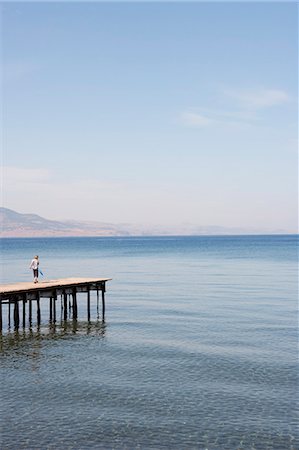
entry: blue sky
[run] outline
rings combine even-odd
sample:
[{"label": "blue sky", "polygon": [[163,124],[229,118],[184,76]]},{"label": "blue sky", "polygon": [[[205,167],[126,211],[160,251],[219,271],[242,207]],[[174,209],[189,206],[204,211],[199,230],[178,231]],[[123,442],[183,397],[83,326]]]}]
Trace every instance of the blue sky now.
[{"label": "blue sky", "polygon": [[3,120],[4,142],[2,159],[3,167],[3,205],[21,212],[34,212],[53,219],[79,219],[172,226],[188,223],[196,225],[254,228],[261,230],[283,229],[292,232],[297,228],[297,4],[291,3],[125,3],[5,3],[2,8],[3,42],[2,56],[4,105]]}]

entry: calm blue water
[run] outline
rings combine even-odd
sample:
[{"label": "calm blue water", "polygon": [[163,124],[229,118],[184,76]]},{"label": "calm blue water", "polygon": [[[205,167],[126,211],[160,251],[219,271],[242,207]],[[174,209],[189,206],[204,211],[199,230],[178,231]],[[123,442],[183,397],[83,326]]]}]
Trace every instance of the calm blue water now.
[{"label": "calm blue water", "polygon": [[39,254],[44,278],[51,279],[73,276],[112,277],[106,296],[106,322],[97,319],[95,298],[92,298],[92,324],[86,323],[86,297],[79,297],[79,322],[64,324],[59,318],[55,327],[48,324],[48,302],[44,302],[40,330],[34,322],[32,329],[8,330],[6,322],[1,344],[1,422],[0,449],[172,449],[177,450],[298,449],[297,416],[298,411],[297,338],[297,236],[245,236],[238,237],[95,238],[9,239],[1,239],[1,277],[3,283],[32,280],[28,267],[33,255]]}]

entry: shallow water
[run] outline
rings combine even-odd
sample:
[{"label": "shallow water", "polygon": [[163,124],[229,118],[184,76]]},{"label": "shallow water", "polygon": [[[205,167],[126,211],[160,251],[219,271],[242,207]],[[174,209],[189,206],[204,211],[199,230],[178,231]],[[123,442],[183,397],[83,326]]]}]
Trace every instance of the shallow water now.
[{"label": "shallow water", "polygon": [[97,318],[96,301],[92,298],[92,323],[86,323],[86,299],[84,295],[79,296],[79,321],[65,324],[58,315],[56,326],[48,323],[48,304],[44,302],[40,329],[33,323],[32,329],[8,330],[6,322],[1,344],[1,449],[207,449],[211,450],[256,449],[298,450],[297,417],[298,408],[297,395],[298,380],[297,369],[297,236],[245,237],[96,238],[2,239],[1,273],[3,282],[30,280],[29,262],[36,252],[40,255],[42,271],[47,279],[71,276],[113,277],[107,286],[106,303],[106,323]]}]

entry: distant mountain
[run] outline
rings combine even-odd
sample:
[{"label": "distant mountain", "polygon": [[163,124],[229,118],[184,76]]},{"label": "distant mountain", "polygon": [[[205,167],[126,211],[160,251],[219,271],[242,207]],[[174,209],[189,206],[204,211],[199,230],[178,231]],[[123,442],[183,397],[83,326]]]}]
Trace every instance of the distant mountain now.
[{"label": "distant mountain", "polygon": [[110,236],[122,234],[122,233],[127,234],[127,232],[116,226],[111,224],[93,222],[59,221],[49,220],[35,214],[22,214],[7,208],[0,207],[0,237],[15,237],[60,236]]},{"label": "distant mountain", "polygon": [[237,228],[233,228],[217,226],[199,226],[188,224],[174,227],[152,226],[138,226],[130,224],[115,224],[100,222],[74,221],[74,220],[61,221],[49,220],[35,214],[22,214],[7,208],[0,207],[0,237],[48,237],[71,236],[152,236],[162,235],[166,236],[177,235],[230,235],[253,234],[284,234],[286,230],[268,230]]}]

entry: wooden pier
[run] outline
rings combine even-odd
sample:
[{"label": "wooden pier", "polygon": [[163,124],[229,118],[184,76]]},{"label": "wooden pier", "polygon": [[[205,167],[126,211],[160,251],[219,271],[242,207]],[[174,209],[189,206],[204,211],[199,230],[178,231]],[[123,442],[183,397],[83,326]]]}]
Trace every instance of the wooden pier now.
[{"label": "wooden pier", "polygon": [[[36,302],[37,325],[41,324],[41,299],[49,299],[49,321],[55,323],[56,321],[57,301],[60,296],[61,312],[64,320],[66,321],[71,311],[72,319],[76,320],[78,317],[78,312],[77,293],[87,293],[87,320],[90,321],[91,291],[96,291],[97,295],[97,313],[99,310],[99,296],[101,292],[102,320],[105,321],[105,299],[106,283],[111,278],[67,278],[65,279],[42,281],[37,283],[29,282],[18,283],[14,284],[0,285],[0,332],[2,332],[3,316],[2,306],[8,304],[8,326],[10,327],[13,320],[15,330],[19,328],[21,321],[24,328],[26,325],[26,316],[28,311],[28,318],[29,326],[32,326],[32,303]],[[23,312],[20,318],[20,308]]]}]

